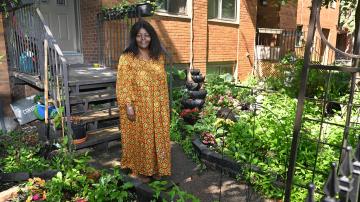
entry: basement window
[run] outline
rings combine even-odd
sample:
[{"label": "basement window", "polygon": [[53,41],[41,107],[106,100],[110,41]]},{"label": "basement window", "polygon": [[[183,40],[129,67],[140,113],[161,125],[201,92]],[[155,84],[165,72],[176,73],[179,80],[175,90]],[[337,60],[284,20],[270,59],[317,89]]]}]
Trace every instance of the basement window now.
[{"label": "basement window", "polygon": [[157,0],[156,2],[159,8],[158,11],[161,12],[177,15],[188,15],[188,9],[190,1],[188,0]]},{"label": "basement window", "polygon": [[208,3],[208,18],[211,19],[215,19],[229,21],[236,21],[237,15],[237,0],[209,0]]},{"label": "basement window", "polygon": [[206,74],[208,75],[212,74],[213,75],[220,75],[228,73],[232,75],[233,75],[234,71],[235,63],[235,61],[231,62],[212,62],[207,64],[206,70]]}]

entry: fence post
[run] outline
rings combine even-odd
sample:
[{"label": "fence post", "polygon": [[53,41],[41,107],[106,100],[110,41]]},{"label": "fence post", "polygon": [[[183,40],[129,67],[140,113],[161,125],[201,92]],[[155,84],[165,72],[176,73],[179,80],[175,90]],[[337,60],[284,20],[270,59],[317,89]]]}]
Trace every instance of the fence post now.
[{"label": "fence post", "polygon": [[354,179],[351,178],[351,175],[353,171],[351,155],[352,148],[349,146],[347,146],[346,149],[344,159],[340,166],[339,171],[340,176],[341,176],[339,181],[340,183],[339,189],[340,187],[339,197],[341,202],[348,202],[349,200],[349,196],[352,189],[352,184]]},{"label": "fence post", "polygon": [[333,162],[331,165],[331,170],[328,178],[325,184],[324,189],[325,197],[323,201],[326,202],[335,202],[336,200],[336,196],[339,191],[339,183],[336,170],[337,165]]},{"label": "fence post", "polygon": [[360,144],[360,139],[357,145],[354,156],[353,169],[353,188],[350,193],[350,200],[353,202],[357,202],[359,201],[360,181]]},{"label": "fence post", "polygon": [[315,185],[311,183],[308,188],[308,195],[305,201],[306,202],[315,202],[314,197],[314,195]]}]

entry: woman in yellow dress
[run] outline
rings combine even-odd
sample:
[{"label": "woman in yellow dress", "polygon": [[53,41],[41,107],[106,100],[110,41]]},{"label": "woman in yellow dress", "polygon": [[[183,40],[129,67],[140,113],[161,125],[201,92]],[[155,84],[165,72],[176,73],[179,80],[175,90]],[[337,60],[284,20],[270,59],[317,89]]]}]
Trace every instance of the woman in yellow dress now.
[{"label": "woman in yellow dress", "polygon": [[162,176],[169,176],[171,172],[170,135],[169,99],[168,92],[167,78],[164,65],[165,52],[153,27],[147,21],[141,20],[132,26],[130,36],[130,44],[121,56],[119,60],[116,89],[118,105],[120,112],[120,125],[122,149],[121,167],[131,169],[131,176],[135,177],[139,177],[142,181],[147,182],[151,176],[157,179]]}]

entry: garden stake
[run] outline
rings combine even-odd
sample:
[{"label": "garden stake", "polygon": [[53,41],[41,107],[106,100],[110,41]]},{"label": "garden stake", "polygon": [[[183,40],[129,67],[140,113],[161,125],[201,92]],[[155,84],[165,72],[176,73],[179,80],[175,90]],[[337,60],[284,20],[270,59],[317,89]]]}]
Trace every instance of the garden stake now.
[{"label": "garden stake", "polygon": [[48,86],[48,42],[46,38],[44,41],[44,54],[45,58],[44,63],[44,86],[45,108],[45,125],[46,143],[46,147],[49,147],[49,129],[50,131],[49,124],[48,107]]}]

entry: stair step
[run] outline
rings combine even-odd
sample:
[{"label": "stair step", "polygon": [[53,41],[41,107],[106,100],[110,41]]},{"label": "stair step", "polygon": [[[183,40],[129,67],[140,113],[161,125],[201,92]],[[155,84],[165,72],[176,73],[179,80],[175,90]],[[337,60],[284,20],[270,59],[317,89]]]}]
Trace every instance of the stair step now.
[{"label": "stair step", "polygon": [[87,136],[87,140],[83,143],[81,144],[75,145],[75,149],[81,149],[93,146],[104,143],[107,143],[111,141],[118,140],[120,139],[120,134],[119,127],[118,125],[110,127],[104,128],[88,132]]},{"label": "stair step", "polygon": [[70,104],[78,104],[88,102],[86,103],[98,101],[115,99],[116,97],[115,93],[116,94],[114,89],[110,90],[102,90],[101,94],[100,92],[95,93],[90,91],[85,93],[82,93],[78,95],[74,95],[70,96]]},{"label": "stair step", "polygon": [[116,92],[115,87],[108,87],[104,89],[92,90],[91,90],[80,92],[70,92],[70,98],[75,98],[79,96],[83,96],[100,95],[105,94],[114,93]]},{"label": "stair step", "polygon": [[115,118],[119,116],[119,111],[118,107],[113,107],[109,109],[101,109],[103,110],[89,112],[82,114],[80,118],[82,122],[86,123],[95,121],[108,119]]}]

